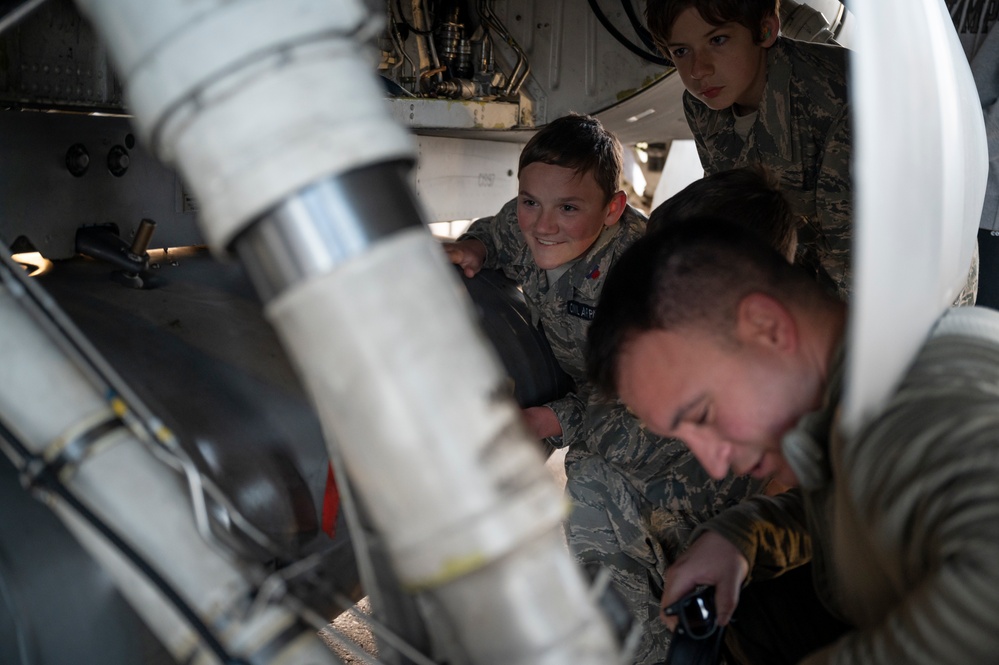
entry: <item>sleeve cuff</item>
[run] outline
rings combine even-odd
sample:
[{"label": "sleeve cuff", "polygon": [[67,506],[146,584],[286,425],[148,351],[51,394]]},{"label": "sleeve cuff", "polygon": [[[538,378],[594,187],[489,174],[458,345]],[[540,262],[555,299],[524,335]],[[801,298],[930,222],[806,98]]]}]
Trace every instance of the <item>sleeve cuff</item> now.
[{"label": "sleeve cuff", "polygon": [[554,445],[559,448],[573,444],[584,435],[584,407],[576,395],[568,395],[545,405],[554,411],[562,429],[562,435],[558,437],[549,437],[549,441]]}]

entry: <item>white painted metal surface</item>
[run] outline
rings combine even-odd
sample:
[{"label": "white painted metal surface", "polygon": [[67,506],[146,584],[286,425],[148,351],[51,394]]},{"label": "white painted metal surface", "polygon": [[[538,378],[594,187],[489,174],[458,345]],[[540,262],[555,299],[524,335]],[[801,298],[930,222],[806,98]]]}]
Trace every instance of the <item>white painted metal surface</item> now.
[{"label": "white painted metal surface", "polygon": [[691,139],[686,140],[676,140],[672,142],[664,164],[662,174],[653,196],[651,205],[653,210],[662,203],[694,181],[701,178],[704,174],[696,148],[696,143]]},{"label": "white painted metal surface", "polygon": [[413,176],[417,196],[426,211],[428,221],[433,222],[475,218],[496,213],[508,201],[516,196],[518,184],[517,170],[522,144],[427,136],[417,136],[418,160]]},{"label": "white painted metal surface", "polygon": [[[544,3],[533,0],[497,0],[494,4],[496,14],[529,57],[531,73],[523,92],[534,101],[535,125],[540,126],[571,111],[592,113],[612,106],[653,83],[666,70],[663,65],[652,63],[630,51],[616,40],[601,24],[584,0],[550,0]],[[620,3],[600,2],[600,6],[606,17],[624,37],[645,52]],[[497,44],[497,58],[509,58],[509,50]],[[633,3],[640,12],[644,3]]]},{"label": "white painted metal surface", "polygon": [[855,244],[854,255],[855,292],[850,306],[849,353],[843,422],[848,431],[856,431],[890,394],[936,318],[950,304],[965,282],[974,247],[984,194],[987,168],[986,141],[981,107],[969,67],[942,0],[870,0],[851,7],[857,16],[856,51],[851,62],[854,121]]},{"label": "white painted metal surface", "polygon": [[622,143],[626,145],[644,141],[652,143],[681,139],[691,139],[692,135],[686,120],[681,101],[684,90],[682,82],[677,75],[671,74],[660,79],[634,96],[596,114],[603,124],[614,131]]},{"label": "white painted metal surface", "polygon": [[[416,129],[442,129],[491,130],[498,131],[516,128],[526,120],[526,125],[531,126],[530,114],[522,114],[520,105],[507,102],[491,101],[406,98],[390,98],[386,100],[392,118],[400,124]],[[522,119],[522,115],[529,116]]]}]

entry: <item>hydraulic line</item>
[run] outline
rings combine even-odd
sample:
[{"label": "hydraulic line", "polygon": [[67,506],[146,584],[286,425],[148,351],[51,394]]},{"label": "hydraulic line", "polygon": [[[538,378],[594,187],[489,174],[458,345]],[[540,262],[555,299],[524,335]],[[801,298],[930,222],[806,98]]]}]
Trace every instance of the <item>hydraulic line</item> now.
[{"label": "hydraulic line", "polygon": [[[32,453],[0,418],[0,442],[9,447],[13,455],[8,454],[11,459],[20,458],[18,469],[23,476],[31,479],[26,489],[36,492],[41,491],[54,494],[127,558],[166,598],[191,626],[213,654],[225,665],[245,665],[245,661],[234,658],[217,639],[201,618],[167,580],[152,565],[109,526],[74,496],[58,478],[58,469],[53,467],[42,458]],[[118,426],[124,426],[119,421]]]},{"label": "hydraulic line", "polygon": [[621,0],[622,5],[627,16],[631,24],[637,35],[647,49],[654,54],[657,52],[657,48],[651,35],[641,21],[635,10],[631,0]]},{"label": "hydraulic line", "polygon": [[[215,492],[207,482],[191,483],[191,468],[167,429],[138,402],[125,400],[128,389],[34,281],[7,258],[9,250],[0,243],[0,363],[21,378],[16,382],[0,383],[0,448],[20,471],[28,487],[36,492],[115,580],[121,591],[175,658],[198,662],[242,663],[260,653],[312,655],[319,662],[332,662],[311,626],[281,604],[264,604],[246,613],[255,585],[269,576],[260,566],[242,558],[208,525],[198,525],[206,492]],[[223,499],[217,507],[229,511]],[[230,511],[228,521],[239,522]]]},{"label": "hydraulic line", "polygon": [[[606,16],[596,0],[588,0],[589,5],[595,15],[603,27],[620,43],[633,53],[652,63],[670,67],[672,67],[672,63],[664,58],[646,51],[633,43],[622,34],[617,29]],[[629,0],[623,0],[627,3]]]},{"label": "hydraulic line", "polygon": [[530,72],[530,64],[526,54],[519,45],[508,32],[499,19],[493,12],[491,8],[491,0],[479,0],[479,8],[480,19],[511,48],[516,56],[516,63],[502,92],[503,95],[517,95],[519,91]]}]

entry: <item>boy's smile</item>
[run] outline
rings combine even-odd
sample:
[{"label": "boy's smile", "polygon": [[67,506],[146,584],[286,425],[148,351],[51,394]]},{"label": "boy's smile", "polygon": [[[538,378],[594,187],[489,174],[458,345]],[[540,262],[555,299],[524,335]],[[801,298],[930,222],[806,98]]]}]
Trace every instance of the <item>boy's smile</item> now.
[{"label": "boy's smile", "polygon": [[[779,29],[779,20],[772,16],[764,20],[760,35],[755,35],[742,24],[731,22],[720,25],[713,25],[705,21],[693,6],[680,13],[673,25],[668,42],[670,55],[686,89],[713,110],[722,110],[735,105],[737,111],[750,112],[758,108],[766,81],[767,48],[776,40]],[[756,37],[763,39],[758,44],[754,41]]]},{"label": "boy's smile", "polygon": [[519,176],[520,188],[517,207],[518,223],[538,268],[547,270],[554,269],[583,255],[593,244],[604,228],[617,223],[625,206],[624,192],[617,192],[608,203],[603,192],[590,172],[581,174],[572,169],[535,161],[523,168]]}]

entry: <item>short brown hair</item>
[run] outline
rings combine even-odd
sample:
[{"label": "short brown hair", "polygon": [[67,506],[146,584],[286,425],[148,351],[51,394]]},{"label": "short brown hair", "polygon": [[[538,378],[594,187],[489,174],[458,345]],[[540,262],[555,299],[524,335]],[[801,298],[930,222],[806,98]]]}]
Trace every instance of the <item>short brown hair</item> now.
[{"label": "short brown hair", "polygon": [[760,164],[715,173],[695,181],[656,207],[649,216],[647,233],[652,233],[665,226],[694,216],[717,216],[755,230],[775,249],[790,260],[794,258],[797,247],[797,232],[802,220],[791,212],[789,203],[779,189],[779,181],[773,173]]},{"label": "short brown hair", "polygon": [[612,133],[605,129],[600,121],[592,116],[570,113],[551,122],[536,133],[525,146],[520,156],[518,174],[528,165],[539,162],[571,169],[580,175],[590,172],[605,196],[605,202],[609,201],[619,189],[622,167],[622,149],[619,141]]},{"label": "short brown hair", "polygon": [[674,23],[681,13],[691,7],[695,8],[705,22],[715,26],[731,22],[737,23],[749,29],[756,44],[764,41],[760,31],[764,19],[772,15],[779,16],[780,0],[648,0],[646,8],[646,23],[655,43],[665,57],[670,60],[670,54],[667,46]]},{"label": "short brown hair", "polygon": [[811,305],[820,302],[837,302],[804,268],[790,263],[764,241],[762,237],[744,225],[716,217],[692,217],[666,226],[639,239],[626,250],[608,273],[588,334],[587,351],[587,374],[593,385],[604,395],[613,396],[617,391],[618,369],[623,348],[639,334],[654,330],[692,330],[714,335],[720,340],[729,340],[735,327],[739,302],[749,293],[762,293],[787,304]]}]

